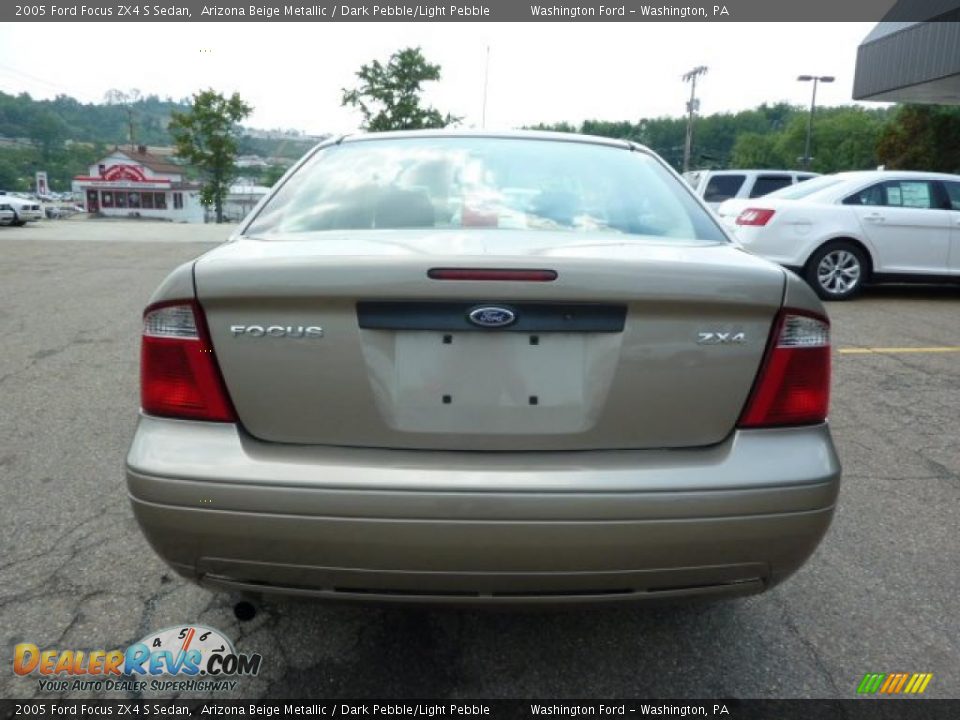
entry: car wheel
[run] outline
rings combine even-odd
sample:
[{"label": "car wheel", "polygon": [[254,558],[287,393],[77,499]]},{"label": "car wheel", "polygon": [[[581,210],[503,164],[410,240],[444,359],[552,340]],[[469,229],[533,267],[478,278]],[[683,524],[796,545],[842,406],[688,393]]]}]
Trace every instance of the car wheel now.
[{"label": "car wheel", "polygon": [[23,227],[26,223],[26,221],[19,218],[19,216],[15,215],[13,220],[11,221],[11,225],[18,227]]},{"label": "car wheel", "polygon": [[806,278],[820,298],[827,300],[844,300],[852,298],[859,293],[866,278],[868,270],[868,263],[863,251],[854,244],[846,242],[834,242],[821,247],[812,257],[807,266]]}]

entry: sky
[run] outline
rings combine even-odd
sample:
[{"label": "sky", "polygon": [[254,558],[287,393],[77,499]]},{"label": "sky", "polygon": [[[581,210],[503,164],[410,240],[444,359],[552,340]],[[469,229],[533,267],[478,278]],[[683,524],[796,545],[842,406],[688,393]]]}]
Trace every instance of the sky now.
[{"label": "sky", "polygon": [[245,124],[257,128],[293,128],[312,134],[352,131],[361,123],[358,112],[340,105],[341,88],[354,86],[356,70],[373,59],[386,60],[392,52],[407,46],[420,46],[429,61],[442,65],[441,81],[429,84],[424,98],[443,112],[461,116],[465,127],[483,126],[484,82],[489,48],[485,128],[502,129],[563,121],[578,123],[585,119],[624,120],[684,114],[690,88],[680,77],[694,66],[705,65],[710,69],[697,83],[701,114],[742,110],[766,103],[810,104],[811,84],[795,81],[799,74],[834,75],[837,82],[818,88],[818,105],[851,104],[856,49],[875,23],[467,23],[111,23],[32,23],[0,24],[0,90],[9,93],[27,92],[38,99],[67,94],[85,102],[101,102],[106,90],[137,88],[143,93],[178,99],[209,87],[225,93],[238,92],[255,110]]}]

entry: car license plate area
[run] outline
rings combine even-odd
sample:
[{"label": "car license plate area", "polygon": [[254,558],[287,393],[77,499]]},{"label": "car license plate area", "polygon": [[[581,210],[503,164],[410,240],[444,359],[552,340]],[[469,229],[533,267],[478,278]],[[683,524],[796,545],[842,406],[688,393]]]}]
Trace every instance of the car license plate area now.
[{"label": "car license plate area", "polygon": [[508,433],[540,434],[582,431],[587,426],[585,373],[587,348],[592,336],[588,333],[553,333],[533,334],[491,331],[487,332],[396,332],[392,389],[394,424],[400,429],[423,432]]}]

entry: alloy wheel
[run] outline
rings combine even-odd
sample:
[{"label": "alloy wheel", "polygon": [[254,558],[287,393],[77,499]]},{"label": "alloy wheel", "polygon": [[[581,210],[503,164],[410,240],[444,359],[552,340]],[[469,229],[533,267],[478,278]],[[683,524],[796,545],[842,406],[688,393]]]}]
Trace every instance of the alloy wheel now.
[{"label": "alloy wheel", "polygon": [[836,249],[824,255],[817,268],[817,280],[821,287],[828,293],[832,295],[843,295],[849,293],[859,284],[861,276],[861,265],[859,259],[850,251],[843,249]]}]

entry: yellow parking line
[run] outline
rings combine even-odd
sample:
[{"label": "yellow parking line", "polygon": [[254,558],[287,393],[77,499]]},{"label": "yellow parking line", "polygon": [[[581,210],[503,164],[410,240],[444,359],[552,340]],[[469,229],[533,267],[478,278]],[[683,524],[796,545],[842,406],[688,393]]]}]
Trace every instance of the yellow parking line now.
[{"label": "yellow parking line", "polygon": [[836,351],[840,354],[849,354],[853,355],[866,354],[890,354],[913,353],[956,353],[960,352],[960,346],[945,346],[941,347],[888,347],[866,348],[841,348]]}]

